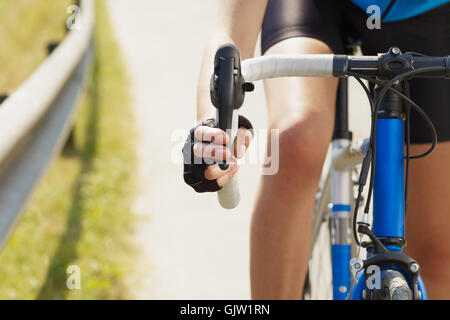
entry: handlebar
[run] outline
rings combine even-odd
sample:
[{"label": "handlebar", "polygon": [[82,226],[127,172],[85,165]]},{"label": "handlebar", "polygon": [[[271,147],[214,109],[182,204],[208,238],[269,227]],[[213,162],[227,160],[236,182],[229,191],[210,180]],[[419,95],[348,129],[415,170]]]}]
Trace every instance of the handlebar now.
[{"label": "handlebar", "polygon": [[[243,103],[245,91],[251,91],[251,86],[246,81],[256,81],[266,79],[282,77],[344,77],[355,73],[364,76],[376,77],[381,80],[390,80],[399,75],[410,71],[427,68],[426,72],[416,73],[410,77],[436,77],[450,79],[450,56],[436,57],[426,56],[414,53],[402,53],[398,47],[391,47],[387,53],[376,56],[356,56],[325,54],[282,55],[272,55],[248,59],[241,62],[238,50],[233,44],[229,43],[220,47],[215,55],[214,73],[211,80],[211,100],[216,109],[216,116],[217,126],[225,131],[231,132],[231,141],[228,147],[232,150],[235,135],[237,128],[238,110]],[[239,202],[239,192],[237,175],[218,192],[219,201],[224,208],[235,208]],[[220,164],[222,169],[227,169],[227,164]]]},{"label": "handlebar", "polygon": [[246,81],[255,81],[272,78],[285,77],[341,77],[345,76],[350,72],[357,73],[366,76],[372,76],[384,80],[389,80],[402,73],[413,70],[423,68],[434,68],[437,70],[421,73],[414,76],[417,77],[437,77],[450,79],[450,56],[439,57],[421,56],[417,56],[412,53],[408,53],[402,54],[398,48],[392,47],[388,53],[375,56],[350,56],[344,55],[322,54],[286,55],[273,55],[254,58],[242,61],[242,72],[243,76]]}]

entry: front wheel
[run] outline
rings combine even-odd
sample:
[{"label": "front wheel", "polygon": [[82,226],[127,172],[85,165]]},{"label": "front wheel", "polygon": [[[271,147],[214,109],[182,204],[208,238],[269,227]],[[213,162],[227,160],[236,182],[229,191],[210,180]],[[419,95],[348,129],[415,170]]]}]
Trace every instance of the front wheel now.
[{"label": "front wheel", "polygon": [[392,270],[388,270],[384,275],[382,279],[382,288],[384,287],[387,293],[387,300],[412,300],[412,292],[409,287],[408,283],[404,277],[400,272]]},{"label": "front wheel", "polygon": [[381,284],[381,290],[375,291],[377,292],[370,297],[371,300],[412,300],[413,297],[412,292],[404,276],[400,272],[393,270],[389,270],[384,273]]}]

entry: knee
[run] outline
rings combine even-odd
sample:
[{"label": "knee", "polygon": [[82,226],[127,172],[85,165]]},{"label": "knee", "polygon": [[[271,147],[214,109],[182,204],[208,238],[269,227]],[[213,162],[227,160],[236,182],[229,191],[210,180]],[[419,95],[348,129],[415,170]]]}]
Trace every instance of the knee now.
[{"label": "knee", "polygon": [[280,171],[284,170],[290,175],[301,175],[303,179],[309,177],[316,179],[320,174],[331,137],[331,131],[325,127],[311,121],[299,121],[285,128],[280,128],[279,137],[279,155]]}]

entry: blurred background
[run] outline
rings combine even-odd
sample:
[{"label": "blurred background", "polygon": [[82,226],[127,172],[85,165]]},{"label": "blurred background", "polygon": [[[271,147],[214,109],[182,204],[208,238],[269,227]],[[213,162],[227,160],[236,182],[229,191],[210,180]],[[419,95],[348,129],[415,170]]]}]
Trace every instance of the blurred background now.
[{"label": "blurred background", "polygon": [[[180,0],[0,0],[0,123],[10,123],[10,128],[0,131],[0,139],[18,139],[8,147],[4,161],[0,144],[0,199],[14,199],[20,206],[0,205],[0,218],[12,216],[3,237],[4,245],[0,252],[0,299],[249,299],[249,233],[251,212],[261,170],[260,164],[244,159],[239,173],[242,200],[238,208],[227,211],[219,206],[215,194],[199,195],[185,185],[182,179],[181,148],[189,129],[195,124],[196,86],[204,48],[215,24],[219,0],[184,1]],[[350,124],[358,140],[368,134],[369,110],[362,91],[352,81]],[[255,92],[247,96],[242,113],[252,121],[256,130],[266,128],[267,118],[263,86],[257,82]],[[36,151],[36,159],[22,150],[37,148],[32,144],[54,123],[47,119],[59,109],[70,108],[48,152]],[[34,181],[20,190],[7,181],[23,181],[27,171],[15,167],[27,161],[29,169],[41,160],[43,164]],[[33,116],[37,119],[21,139],[12,137],[19,128],[8,114],[12,114],[21,121]],[[252,143],[250,152],[264,149],[266,135],[262,134]],[[52,85],[58,93],[47,99],[39,97]],[[76,94],[66,94],[75,82],[80,84]],[[42,113],[36,117],[35,106],[42,105]],[[94,25],[91,33],[89,26],[91,14]],[[78,51],[79,55],[74,58],[69,53]],[[14,176],[15,171],[21,171],[23,176]]]}]

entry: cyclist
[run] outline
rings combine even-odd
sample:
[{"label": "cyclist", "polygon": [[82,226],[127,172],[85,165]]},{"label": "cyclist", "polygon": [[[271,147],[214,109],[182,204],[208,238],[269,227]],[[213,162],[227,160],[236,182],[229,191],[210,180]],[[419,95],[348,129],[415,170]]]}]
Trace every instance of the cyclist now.
[{"label": "cyclist", "polygon": [[[222,0],[217,24],[205,53],[198,85],[198,120],[202,122],[192,130],[184,148],[185,155],[190,148],[198,158],[230,159],[230,152],[217,144],[209,144],[213,140],[220,143],[228,139],[225,133],[213,127],[213,121],[203,121],[214,117],[209,95],[209,82],[213,67],[213,58],[218,45],[231,41],[237,46],[243,59],[252,58],[258,34],[261,30],[261,54],[313,54],[344,53],[344,39],[347,34],[357,34],[363,41],[362,48],[364,55],[374,55],[395,45],[404,50],[439,56],[450,54],[450,0],[376,0],[258,0],[252,1]],[[277,174],[263,176],[252,218],[251,237],[251,290],[253,299],[296,299],[300,297],[307,267],[313,208],[323,162],[332,136],[337,79],[319,78],[279,78],[265,81],[270,129],[279,129],[279,170]],[[410,172],[409,203],[406,226],[408,242],[406,253],[421,263],[423,277],[431,299],[450,299],[450,242],[446,233],[450,228],[450,216],[447,211],[450,206],[450,84],[441,79],[411,80],[412,99],[422,106],[436,126],[439,142],[434,152],[427,158],[411,161]],[[219,170],[218,165],[193,164],[186,157],[184,178],[197,192],[216,191],[231,179],[238,169],[234,161],[226,171]],[[431,137],[426,126],[419,116],[411,115],[411,155],[425,152]],[[235,155],[241,158],[252,136],[250,122],[242,116],[239,121],[240,131],[239,136],[247,139],[238,139]],[[369,5],[378,5],[383,18],[380,29],[368,27],[366,10]]]}]

